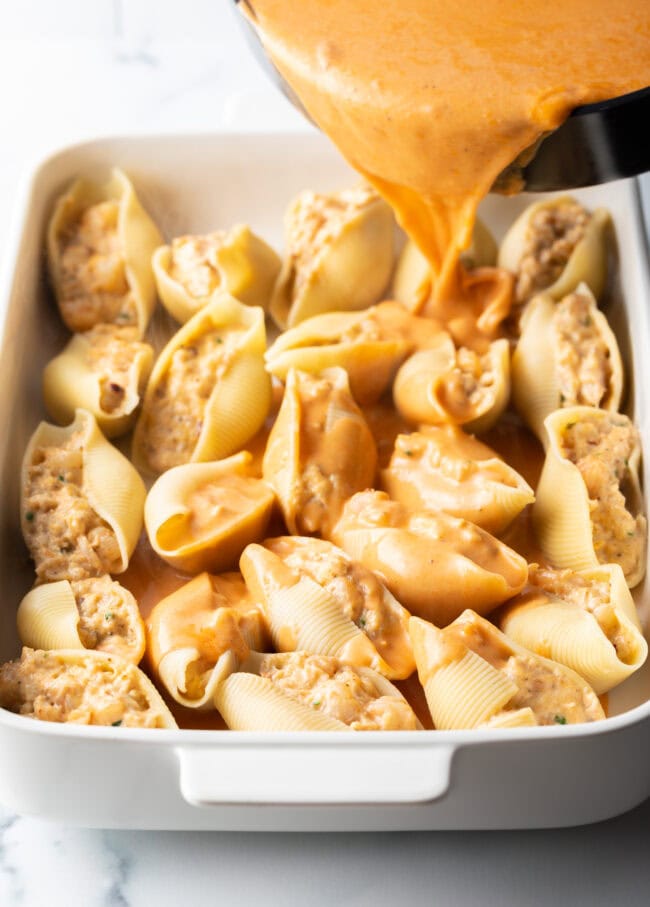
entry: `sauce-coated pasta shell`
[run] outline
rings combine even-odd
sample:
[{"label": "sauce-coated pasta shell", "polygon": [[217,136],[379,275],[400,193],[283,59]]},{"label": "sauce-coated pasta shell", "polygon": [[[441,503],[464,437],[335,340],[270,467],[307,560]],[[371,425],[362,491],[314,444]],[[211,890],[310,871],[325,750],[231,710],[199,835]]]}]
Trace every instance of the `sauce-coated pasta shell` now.
[{"label": "sauce-coated pasta shell", "polygon": [[245,225],[240,224],[227,231],[221,231],[199,236],[183,236],[173,240],[171,244],[159,247],[153,255],[152,265],[159,297],[164,306],[177,321],[184,323],[209,302],[216,289],[224,290],[244,304],[268,308],[272,290],[281,266],[280,258],[271,247]]},{"label": "sauce-coated pasta shell", "polygon": [[356,492],[373,486],[376,472],[377,454],[374,438],[361,411],[350,394],[347,374],[341,367],[326,370],[318,377],[293,369],[288,373],[283,400],[276,420],[269,436],[263,461],[263,477],[274,490],[289,530],[295,534],[326,533],[338,516],[346,500]]},{"label": "sauce-coated pasta shell", "polygon": [[531,300],[521,321],[521,335],[512,358],[513,401],[519,412],[540,440],[545,444],[544,418],[560,407],[588,405],[614,412],[619,409],[623,386],[623,368],[617,342],[604,315],[597,309],[595,300],[586,284],[581,284],[576,291],[557,302],[549,295],[543,294]]},{"label": "sauce-coated pasta shell", "polygon": [[159,602],[153,609],[147,621],[147,656],[153,670],[175,701],[187,707],[204,710],[214,708],[213,695],[217,685],[249,655],[251,649],[264,649],[271,645],[264,616],[250,595],[239,573],[228,573],[217,576],[202,573]]},{"label": "sauce-coated pasta shell", "polygon": [[332,540],[351,557],[379,574],[389,589],[409,611],[444,626],[469,606],[481,613],[487,613],[522,589],[527,579],[527,565],[524,558],[472,523],[435,511],[409,512],[382,492],[370,491],[357,494],[348,502],[332,532]]},{"label": "sauce-coated pasta shell", "polygon": [[252,544],[245,549],[240,560],[240,568],[252,597],[261,603],[268,622],[274,646],[280,652],[301,651],[335,657],[351,664],[371,667],[388,676],[393,676],[390,667],[386,664],[369,638],[343,611],[339,602],[324,585],[320,585],[307,574],[290,569],[277,554],[259,545]]},{"label": "sauce-coated pasta shell", "polygon": [[641,632],[635,606],[619,565],[610,564],[575,572],[544,570],[531,571],[532,586],[510,602],[500,616],[499,625],[508,636],[527,648],[570,667],[586,680],[599,695],[610,690],[640,668],[647,658],[648,646]]},{"label": "sauce-coated pasta shell", "polygon": [[134,424],[137,414],[137,409],[153,364],[153,347],[132,338],[136,329],[107,325],[99,325],[89,331],[72,337],[62,352],[48,363],[43,374],[43,397],[48,413],[60,424],[66,424],[74,417],[75,409],[82,408],[91,412],[106,437],[116,437],[128,431]]},{"label": "sauce-coated pasta shell", "polygon": [[482,355],[464,347],[457,349],[450,335],[441,333],[435,346],[414,353],[398,370],[393,387],[393,397],[396,408],[405,420],[415,425],[422,423],[435,425],[450,423],[464,426],[469,431],[483,432],[493,426],[507,405],[510,392],[510,357],[508,340],[503,339],[492,342],[487,353]]},{"label": "sauce-coated pasta shell", "polygon": [[73,423],[65,428],[42,422],[31,437],[23,460],[21,482],[21,514],[23,535],[36,565],[39,583],[65,579],[75,580],[125,571],[142,529],[145,487],[133,464],[104,438],[93,416],[84,410],[78,410]]},{"label": "sauce-coated pasta shell", "polygon": [[136,664],[141,660],[145,649],[144,625],[136,601],[130,592],[108,576],[71,582],[64,580],[35,587],[22,599],[17,612],[18,635],[23,644],[35,649],[92,649],[117,655]]},{"label": "sauce-coated pasta shell", "polygon": [[280,335],[266,353],[266,364],[269,372],[284,381],[290,369],[295,368],[317,375],[326,368],[340,366],[348,372],[352,394],[359,404],[374,403],[390,384],[398,367],[414,350],[429,346],[436,341],[442,327],[434,320],[413,315],[396,302],[385,302],[361,312],[332,312],[313,317]]},{"label": "sauce-coated pasta shell", "polygon": [[[430,264],[413,240],[408,239],[397,262],[390,296],[414,312],[420,312],[431,295],[433,287],[433,278]],[[490,231],[478,217],[475,222],[471,245],[459,256],[463,266],[468,269],[493,266],[496,262],[498,247]]]},{"label": "sauce-coated pasta shell", "polygon": [[309,318],[326,312],[364,309],[378,301],[389,280],[393,265],[394,219],[389,205],[370,187],[362,186],[327,195],[304,191],[291,203],[285,217],[286,257],[272,296],[270,309],[272,317],[281,328],[292,327]]},{"label": "sauce-coated pasta shell", "polygon": [[262,425],[271,405],[271,381],[264,368],[263,355],[266,341],[263,309],[245,306],[224,292],[217,291],[210,303],[203,308],[174,335],[157,359],[147,389],[140,417],[136,425],[133,442],[133,460],[140,470],[155,474],[187,462],[198,462],[221,459],[241,449]]},{"label": "sauce-coated pasta shell", "polygon": [[398,435],[389,465],[381,474],[382,487],[392,499],[402,504],[409,510],[439,510],[469,521],[494,534],[502,532],[523,509],[534,500],[534,492],[521,476],[491,449],[455,426],[424,426],[416,433]]},{"label": "sauce-coated pasta shell", "polygon": [[164,701],[148,677],[132,663],[106,652],[79,649],[42,651],[24,648],[20,659],[0,666],[0,706],[28,717],[52,722],[121,727],[161,728],[170,729],[178,726]]},{"label": "sauce-coated pasta shell", "polygon": [[516,274],[515,301],[522,304],[541,291],[559,300],[574,290],[584,281],[597,299],[603,293],[607,276],[607,234],[610,224],[610,214],[603,208],[590,213],[571,197],[563,196],[537,202],[527,208],[509,229],[500,246],[498,265]]},{"label": "sauce-coated pasta shell", "polygon": [[409,613],[394,597],[373,572],[353,560],[339,548],[325,540],[292,536],[285,536],[266,540],[263,546],[280,557],[291,570],[309,577],[327,590],[338,602],[342,612],[366,634],[390,669],[388,676],[394,679],[404,679],[410,676],[415,668],[408,628]]},{"label": "sauce-coated pasta shell", "polygon": [[628,583],[631,588],[640,582],[645,572],[646,538],[646,521],[643,515],[638,473],[641,452],[637,429],[626,416],[589,407],[572,407],[558,410],[547,417],[544,423],[548,436],[548,447],[532,513],[535,530],[543,552],[553,566],[577,570],[605,563],[619,563]]},{"label": "sauce-coated pasta shell", "polygon": [[191,463],[172,468],[157,479],[147,496],[144,513],[146,530],[153,549],[166,562],[187,573],[197,573],[203,570],[219,571],[236,567],[240,554],[248,543],[263,540],[275,499],[274,493],[265,482],[252,476],[252,455],[243,451],[223,460],[206,463]]},{"label": "sauce-coated pasta shell", "polygon": [[101,323],[133,324],[142,338],[156,301],[156,292],[150,257],[163,240],[159,231],[140,203],[130,181],[122,171],[116,168],[104,184],[78,179],[57,201],[47,229],[47,248],[50,276],[62,317],[67,327],[74,332],[86,331]]},{"label": "sauce-coated pasta shell", "polygon": [[[543,725],[570,724],[599,720],[605,717],[595,692],[579,675],[565,666],[534,654],[507,637],[489,622],[471,610],[466,610],[450,625],[442,630],[423,620],[411,617],[410,628],[419,678],[423,687],[434,724],[437,729],[475,728],[481,726],[504,727],[538,723]],[[529,713],[520,714],[523,709],[531,709],[534,719],[531,723]],[[509,720],[508,711],[520,712]]]}]

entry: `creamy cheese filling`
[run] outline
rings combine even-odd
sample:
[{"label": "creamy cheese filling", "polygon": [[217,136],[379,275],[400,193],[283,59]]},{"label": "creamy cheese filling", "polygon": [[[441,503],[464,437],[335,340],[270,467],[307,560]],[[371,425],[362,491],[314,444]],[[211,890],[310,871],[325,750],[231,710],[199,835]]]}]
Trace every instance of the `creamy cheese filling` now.
[{"label": "creamy cheese filling", "polygon": [[586,405],[598,407],[606,404],[611,385],[612,373],[609,351],[593,316],[594,305],[589,298],[579,293],[573,293],[557,304],[553,317],[553,327],[555,335],[556,373],[559,384],[562,406]]},{"label": "creamy cheese filling", "polygon": [[123,564],[115,531],[92,508],[83,489],[83,434],[75,431],[63,445],[35,448],[27,473],[27,482],[24,491],[24,522],[26,543],[35,562],[38,582],[51,582],[65,579],[78,580],[119,571]]},{"label": "creamy cheese filling", "polygon": [[124,411],[127,391],[132,380],[130,375],[135,356],[140,352],[149,349],[147,345],[137,341],[137,331],[134,327],[99,324],[84,334],[89,344],[86,356],[86,361],[92,372],[100,377],[100,407],[106,414],[117,414]]},{"label": "creamy cheese filling", "polygon": [[130,654],[137,645],[139,640],[136,628],[140,618],[137,603],[131,594],[108,576],[76,581],[71,584],[79,614],[78,633],[85,648],[108,652],[128,659]]},{"label": "creamy cheese filling", "polygon": [[189,295],[196,299],[207,297],[221,284],[221,277],[216,255],[223,245],[226,234],[225,231],[215,231],[210,234],[181,236],[172,240],[169,275],[185,289]]},{"label": "creamy cheese filling", "polygon": [[107,201],[87,207],[79,217],[64,230],[59,241],[61,280],[59,301],[65,322],[74,331],[86,331],[100,323],[136,324],[137,318],[136,306],[129,286],[121,240],[118,233],[119,203],[114,201]]}]

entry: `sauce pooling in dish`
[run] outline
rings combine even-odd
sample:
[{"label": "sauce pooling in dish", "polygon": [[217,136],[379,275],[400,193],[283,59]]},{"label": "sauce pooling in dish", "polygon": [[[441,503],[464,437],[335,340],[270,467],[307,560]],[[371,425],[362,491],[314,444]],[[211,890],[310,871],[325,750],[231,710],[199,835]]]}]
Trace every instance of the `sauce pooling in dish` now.
[{"label": "sauce pooling in dish", "polygon": [[478,203],[505,168],[546,133],[558,127],[574,107],[614,97],[650,85],[650,6],[637,0],[563,0],[562,4],[528,0],[488,0],[463,6],[454,0],[411,0],[380,4],[370,0],[305,0],[291,5],[283,0],[254,0],[246,5],[276,66],[299,96],[308,112],[355,168],[366,176],[393,206],[402,225],[427,256],[436,278],[426,312],[448,322],[457,314],[460,302],[475,303],[477,296],[493,297],[500,273],[490,268],[469,284],[459,262],[460,251],[469,244]]}]

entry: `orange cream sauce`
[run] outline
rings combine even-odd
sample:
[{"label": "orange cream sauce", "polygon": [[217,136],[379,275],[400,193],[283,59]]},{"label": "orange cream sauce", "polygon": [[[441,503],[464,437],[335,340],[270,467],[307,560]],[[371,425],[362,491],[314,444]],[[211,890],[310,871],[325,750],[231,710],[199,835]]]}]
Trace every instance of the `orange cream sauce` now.
[{"label": "orange cream sauce", "polygon": [[623,94],[650,85],[650,6],[638,0],[563,0],[562,4],[533,0],[484,0],[480,3],[460,4],[455,0],[410,0],[379,4],[372,0],[303,0],[298,4],[281,0],[248,0],[245,6],[275,64],[299,96],[307,111],[356,169],[367,177],[396,210],[399,221],[430,261],[436,279],[426,312],[446,322],[461,318],[465,306],[475,313],[501,293],[504,284],[495,269],[481,269],[483,274],[469,281],[458,260],[461,250],[469,245],[478,203],[505,168],[546,133],[558,127],[574,107]]}]

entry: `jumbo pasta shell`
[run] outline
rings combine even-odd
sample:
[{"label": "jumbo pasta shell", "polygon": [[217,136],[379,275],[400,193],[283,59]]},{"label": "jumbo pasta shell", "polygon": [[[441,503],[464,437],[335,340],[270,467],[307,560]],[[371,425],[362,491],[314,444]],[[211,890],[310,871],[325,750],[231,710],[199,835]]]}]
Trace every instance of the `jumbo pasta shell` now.
[{"label": "jumbo pasta shell", "polygon": [[[169,729],[177,728],[176,722],[161,696],[147,676],[131,662],[105,652],[78,649],[43,651],[24,648],[20,660],[0,666],[0,705],[28,717],[51,721],[90,725],[159,728]],[[66,690],[62,694],[62,681]]]},{"label": "jumbo pasta shell", "polygon": [[[102,183],[79,179],[57,200],[47,229],[47,248],[50,277],[64,322],[71,331],[85,331],[100,323],[112,322],[136,325],[141,338],[144,334],[156,301],[156,290],[151,264],[152,253],[162,242],[161,234],[139,201],[131,183],[122,170],[115,168],[106,182]],[[89,207],[112,201],[118,206],[116,232],[119,255],[125,273],[128,295],[122,306],[116,298],[116,308],[112,318],[109,310],[94,311],[78,307],[74,298],[66,299],[66,275],[62,260],[61,239]]]},{"label": "jumbo pasta shell", "polygon": [[[590,288],[596,298],[600,297],[605,287],[607,276],[607,234],[610,227],[610,217],[608,211],[599,208],[592,213],[581,237],[575,244],[560,273],[548,283],[534,283],[525,290],[519,278],[517,285],[519,301],[524,302],[537,292],[543,291],[555,299],[560,299],[576,289],[580,283],[585,282]],[[547,212],[577,209],[584,211],[571,197],[564,196],[538,202],[528,207],[512,225],[501,243],[498,260],[498,266],[519,274],[524,256],[530,253],[531,232],[537,230],[536,221]]]},{"label": "jumbo pasta shell", "polygon": [[[604,315],[597,310],[595,300],[586,284],[580,284],[573,295],[565,297],[559,304],[548,294],[543,294],[530,301],[521,322],[521,335],[512,358],[513,400],[517,409],[542,443],[546,443],[545,418],[557,408],[581,404],[595,405],[613,413],[619,409],[623,387],[623,368],[617,342]],[[580,317],[581,325],[574,316],[564,328],[568,342],[558,335],[558,316],[562,315],[562,308],[577,298],[581,310],[587,307]],[[604,393],[600,393],[601,380]]]},{"label": "jumbo pasta shell", "polygon": [[264,368],[265,330],[263,309],[243,305],[224,292],[217,292],[210,303],[203,308],[174,335],[157,359],[146,391],[141,414],[135,428],[133,443],[133,460],[140,470],[155,474],[186,462],[200,462],[224,458],[241,449],[263,424],[271,404],[271,381]]},{"label": "jumbo pasta shell", "polygon": [[422,426],[419,431],[397,436],[392,456],[387,468],[381,472],[381,487],[395,500],[410,510],[434,509],[467,520],[494,534],[502,532],[523,509],[534,500],[534,492],[521,476],[491,449],[455,426]]},{"label": "jumbo pasta shell", "polygon": [[72,583],[66,580],[34,587],[22,600],[17,611],[17,630],[22,643],[32,648],[45,650],[81,648],[107,652],[137,664],[142,658],[145,648],[145,634],[137,603],[129,591],[105,575],[97,579],[83,580]]},{"label": "jumbo pasta shell", "polygon": [[205,570],[216,572],[235,567],[246,544],[263,539],[276,497],[267,484],[252,475],[252,455],[245,450],[226,459],[207,463],[191,463],[171,468],[157,479],[147,496],[144,513],[146,530],[153,549],[162,559],[176,568],[192,574]]},{"label": "jumbo pasta shell", "polygon": [[[634,604],[620,567],[616,563],[575,572],[575,581],[591,583],[596,589],[595,596],[600,595],[599,584],[607,588],[604,599],[597,598],[591,607],[562,596],[562,590],[544,584],[536,585],[510,602],[500,617],[499,625],[508,636],[527,648],[570,667],[586,680],[598,695],[609,691],[641,667],[647,658],[648,646],[642,634]],[[572,583],[569,577],[564,580],[565,585]]]},{"label": "jumbo pasta shell", "polygon": [[[239,224],[228,230],[202,236],[180,237],[169,245],[161,246],[154,252],[152,263],[158,294],[163,305],[176,320],[183,324],[208,303],[217,288],[225,291],[246,305],[268,307],[271,293],[281,265],[280,259],[273,249],[252,231],[247,225]],[[194,291],[187,286],[174,271],[174,255],[176,247],[184,242],[193,242],[210,245],[203,256],[204,267],[209,267],[214,276],[213,285],[205,292]],[[197,260],[202,257],[197,252]]]},{"label": "jumbo pasta shell", "polygon": [[[118,554],[115,561],[98,564],[97,570],[80,571],[80,575],[54,576],[47,574],[40,576],[41,580],[68,578],[75,579],[106,573],[122,573],[126,568],[142,531],[144,502],[146,494],[144,483],[129,460],[104,438],[94,418],[89,412],[79,409],[76,413],[74,422],[64,428],[42,422],[31,437],[23,461],[21,477],[21,507],[22,529],[28,547],[37,560],[37,569],[41,560],[45,562],[50,557],[49,550],[53,506],[61,495],[69,493],[87,503],[100,520],[114,533]],[[77,445],[81,455],[80,486],[75,481],[67,482],[65,475],[57,476],[51,471],[57,469],[56,456],[58,451],[66,450],[70,444]],[[53,464],[44,470],[50,501],[37,497],[42,492],[37,488],[31,493],[31,471],[34,467],[34,458],[48,449],[53,449]],[[61,514],[57,518],[60,524],[74,533],[76,524]],[[37,553],[43,544],[38,533],[45,534],[45,548],[42,556]],[[73,560],[74,552],[68,557]]]},{"label": "jumbo pasta shell", "polygon": [[268,439],[263,461],[263,476],[275,493],[288,528],[294,534],[326,533],[337,517],[346,500],[354,493],[373,485],[376,471],[377,453],[374,438],[361,411],[350,394],[347,373],[338,367],[323,371],[319,377],[295,370],[289,371],[281,407]]},{"label": "jumbo pasta shell", "polygon": [[399,601],[412,613],[433,620],[441,626],[453,620],[468,606],[485,615],[522,589],[527,579],[528,567],[524,558],[475,525],[440,512],[428,511],[409,512],[382,492],[368,491],[353,496],[346,505],[331,537],[349,556],[380,575],[382,580]]},{"label": "jumbo pasta shell", "polygon": [[[125,328],[113,328],[107,325],[101,325],[89,332],[74,335],[61,353],[48,363],[43,373],[43,396],[47,412],[60,424],[65,425],[73,418],[76,409],[81,408],[91,412],[105,436],[111,438],[122,435],[132,427],[137,416],[137,409],[153,364],[153,349],[147,344],[120,337],[119,333],[112,339],[111,332],[124,332]],[[102,347],[107,347],[107,355],[102,359]],[[113,362],[110,357],[112,343],[114,350]],[[116,356],[120,365],[114,365]]]},{"label": "jumbo pasta shell", "polygon": [[393,265],[394,220],[390,206],[369,187],[363,186],[330,195],[303,192],[290,205],[285,218],[287,253],[271,299],[270,310],[272,317],[281,328],[292,327],[309,318],[326,312],[364,309],[378,301],[389,280]]},{"label": "jumbo pasta shell", "polygon": [[409,613],[388,590],[374,573],[350,558],[339,548],[326,540],[295,536],[285,536],[266,540],[263,546],[282,559],[287,567],[300,575],[305,575],[326,589],[338,603],[341,612],[366,634],[388,667],[383,669],[390,678],[405,679],[413,673],[415,667],[408,629]]},{"label": "jumbo pasta shell", "polygon": [[[437,346],[416,352],[400,367],[394,380],[393,397],[396,408],[404,419],[414,425],[422,423],[436,425],[450,423],[464,426],[468,431],[481,432],[488,430],[498,419],[507,405],[510,393],[510,358],[508,341],[501,339],[490,344],[489,352],[482,356],[464,348],[457,350],[450,335],[441,334]],[[468,379],[474,386],[468,391]]]},{"label": "jumbo pasta shell", "polygon": [[[548,447],[532,513],[534,527],[541,547],[551,564],[556,567],[577,570],[611,562],[621,564],[630,589],[638,584],[645,574],[646,522],[641,510],[642,503],[638,474],[641,450],[635,430],[628,417],[588,407],[571,407],[549,414],[544,423],[548,436]],[[629,452],[621,479],[616,477],[616,451],[611,449],[606,434],[604,441],[596,439],[583,463],[583,469],[595,484],[594,495],[590,496],[585,479],[578,466],[564,450],[570,430],[576,427],[578,443],[584,432],[592,429],[597,433],[601,428],[606,432],[622,429],[628,434]],[[624,497],[620,490],[622,480],[627,486]],[[589,466],[594,456],[598,458],[596,466]]]},{"label": "jumbo pasta shell", "polygon": [[242,554],[240,568],[251,594],[261,603],[267,618],[274,647],[281,652],[301,651],[331,656],[355,665],[371,667],[388,676],[392,676],[391,670],[381,657],[368,637],[343,613],[337,600],[323,587],[306,575],[301,575],[289,569],[278,555],[259,545],[249,545]]}]

